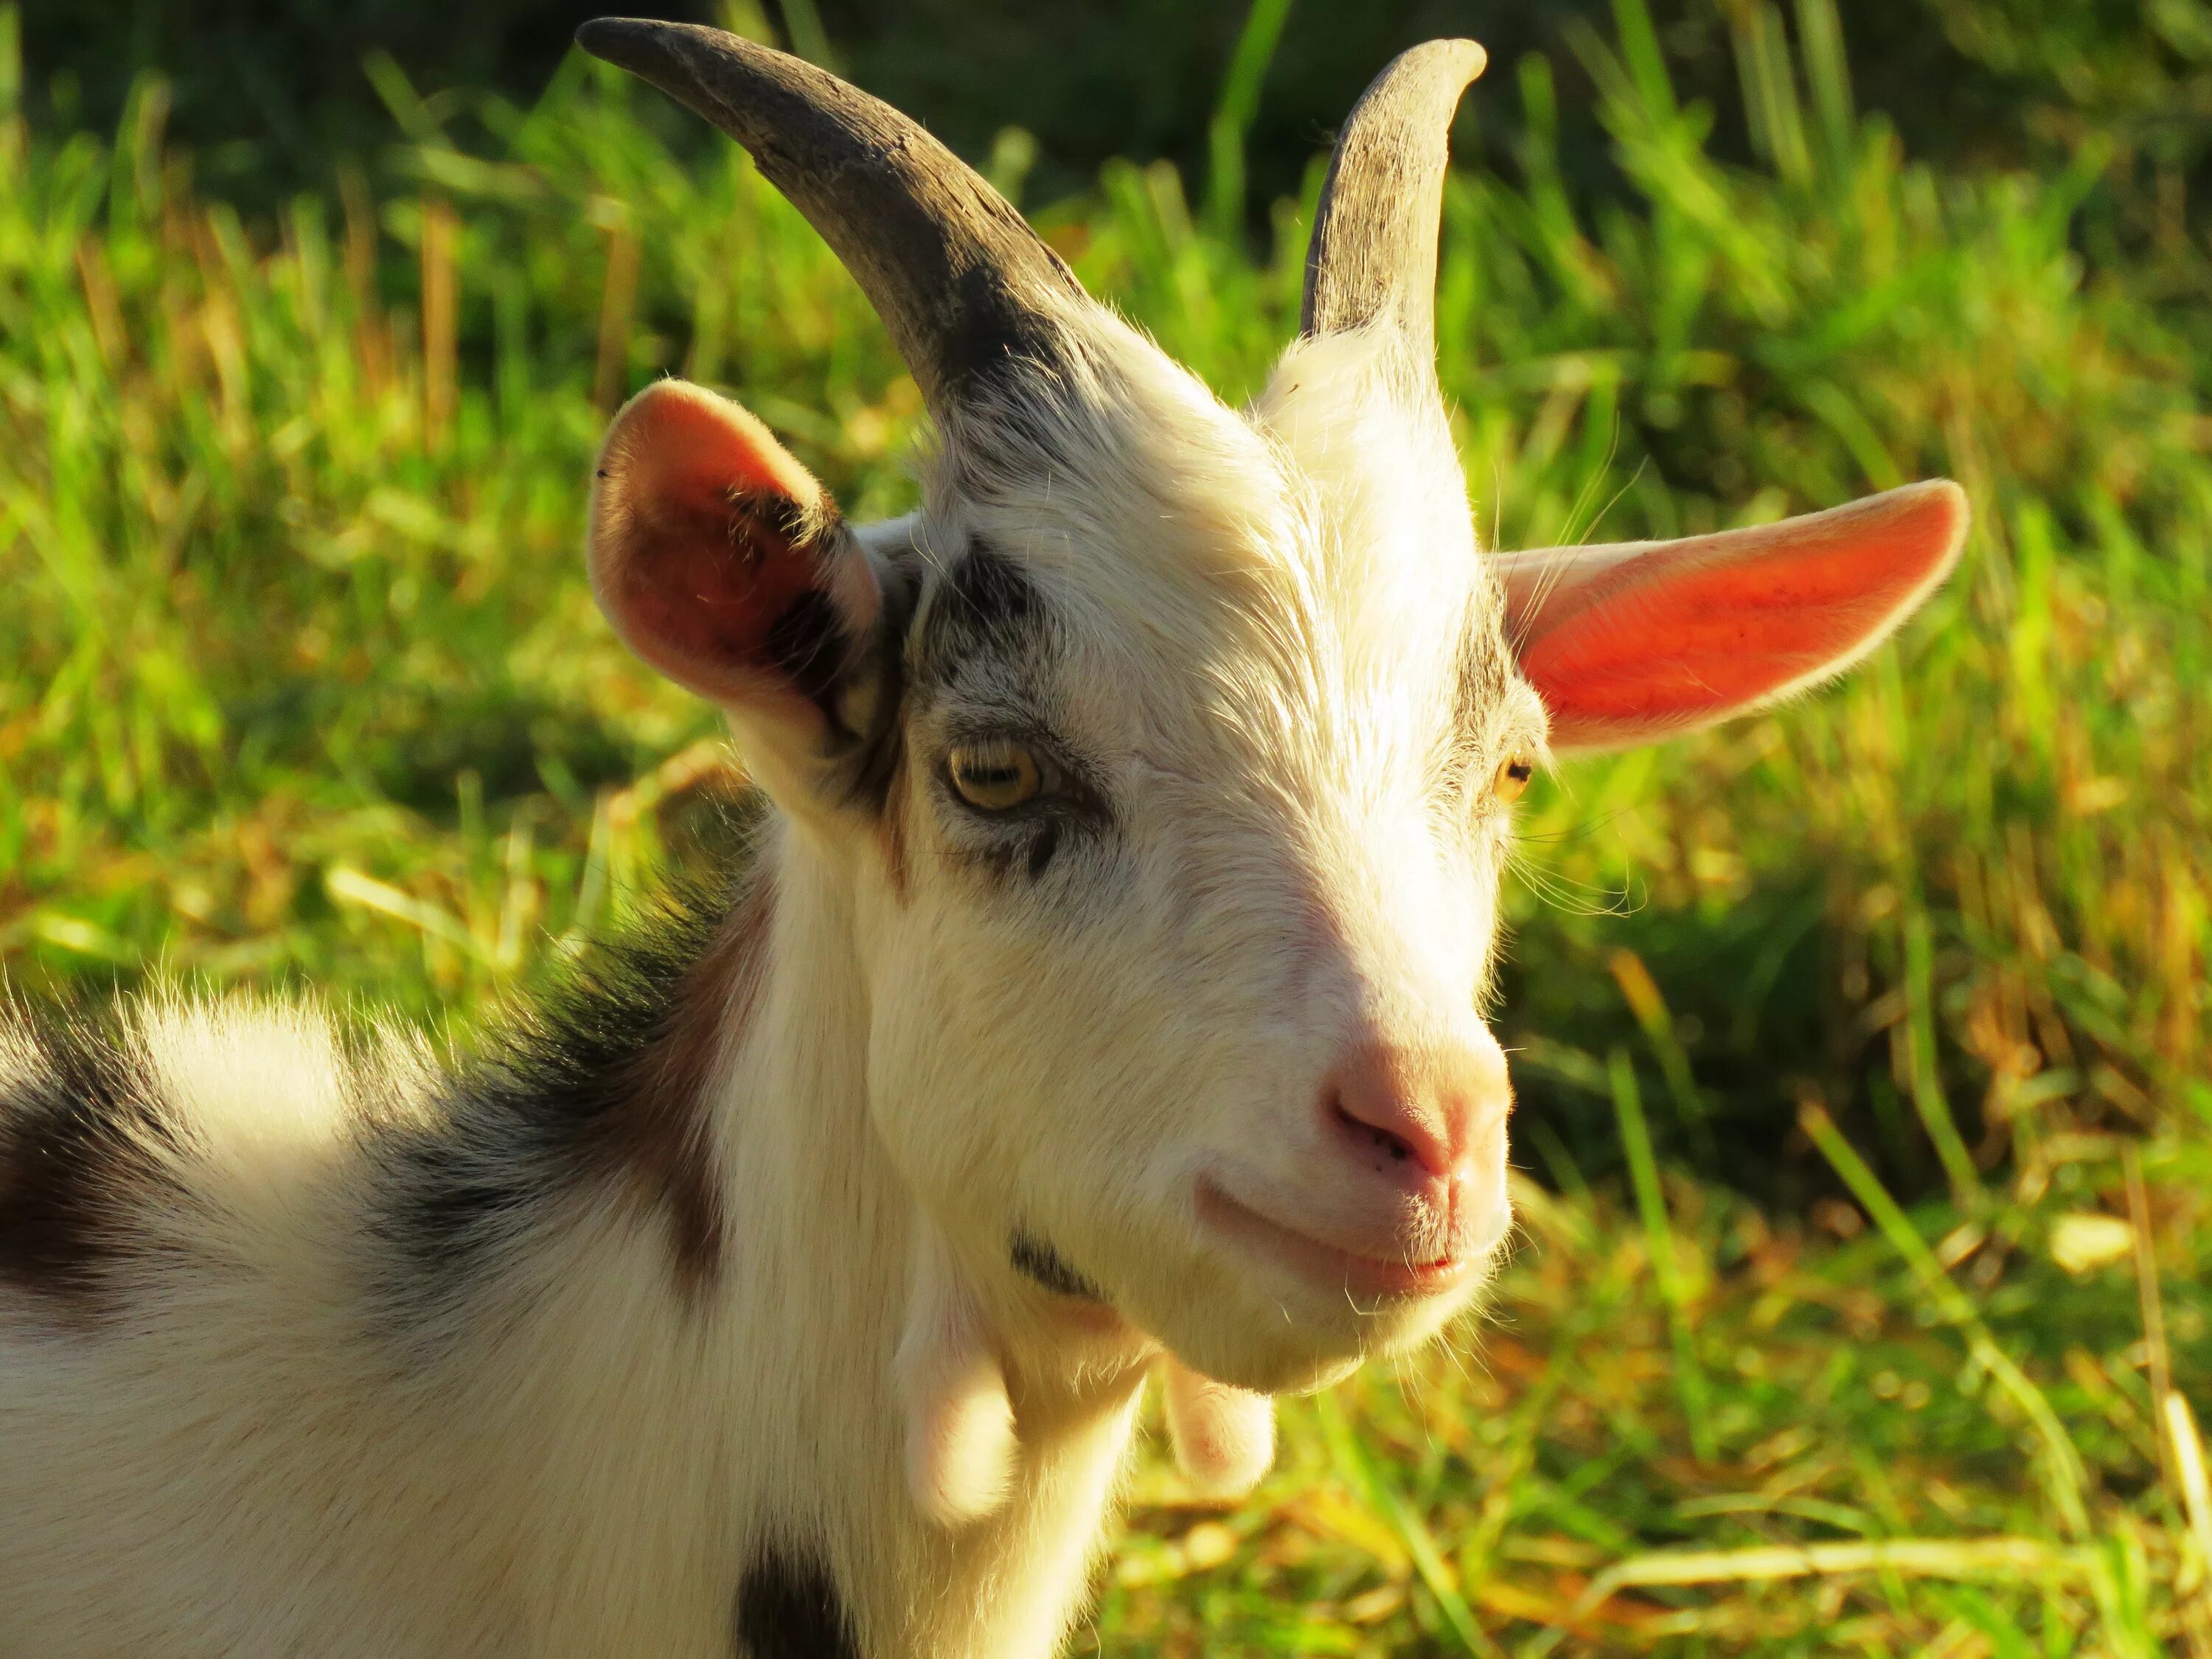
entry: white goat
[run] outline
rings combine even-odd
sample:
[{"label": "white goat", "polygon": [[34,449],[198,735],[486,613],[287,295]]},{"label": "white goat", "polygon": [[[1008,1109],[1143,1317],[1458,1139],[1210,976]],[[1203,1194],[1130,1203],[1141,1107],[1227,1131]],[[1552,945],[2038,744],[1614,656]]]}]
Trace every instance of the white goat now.
[{"label": "white goat", "polygon": [[1448,121],[1480,49],[1442,40],[1400,58],[1352,115],[1316,225],[1303,331],[1254,408],[1234,411],[1099,305],[988,186],[907,118],[809,65],[709,29],[603,21],[580,39],[724,126],[822,232],[870,295],[927,397],[939,436],[919,514],[859,531],[755,418],[702,389],[662,382],[615,421],[592,492],[589,570],[607,617],[641,657],[720,707],[774,809],[756,864],[727,908],[598,970],[451,1074],[401,1037],[344,1041],[311,1011],[148,1000],[103,1020],[0,1022],[0,1654],[9,1658],[1045,1655],[1080,1607],[1147,1366],[1169,1355],[1169,1415],[1186,1468],[1224,1491],[1256,1480],[1270,1455],[1269,1393],[1312,1388],[1425,1339],[1475,1297],[1505,1230],[1506,1066],[1483,1019],[1513,799],[1547,752],[1651,738],[1770,701],[1871,649],[1944,575],[1964,532],[1961,493],[1935,483],[1786,524],[1667,544],[1480,556],[1432,365],[1431,290]]}]

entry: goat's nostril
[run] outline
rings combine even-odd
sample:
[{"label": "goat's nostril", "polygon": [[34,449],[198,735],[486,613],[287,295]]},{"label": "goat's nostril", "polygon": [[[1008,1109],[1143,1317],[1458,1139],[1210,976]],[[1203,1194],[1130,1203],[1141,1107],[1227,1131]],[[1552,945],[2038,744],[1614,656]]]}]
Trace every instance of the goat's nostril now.
[{"label": "goat's nostril", "polygon": [[1404,1162],[1412,1157],[1412,1149],[1403,1139],[1385,1130],[1370,1127],[1369,1133],[1376,1146],[1388,1153],[1394,1161]]},{"label": "goat's nostril", "polygon": [[1480,1162],[1501,1131],[1504,1085],[1502,1055],[1470,1044],[1411,1048],[1378,1043],[1355,1048],[1333,1067],[1320,1094],[1326,1118],[1345,1150],[1399,1182],[1454,1182]]},{"label": "goat's nostril", "polygon": [[1401,1162],[1414,1155],[1411,1148],[1385,1128],[1377,1128],[1372,1124],[1365,1124],[1339,1108],[1337,1112],[1345,1121],[1345,1127],[1356,1134],[1364,1134],[1376,1147]]},{"label": "goat's nostril", "polygon": [[1414,1157],[1413,1149],[1404,1138],[1382,1127],[1358,1116],[1346,1108],[1339,1096],[1332,1100],[1333,1113],[1340,1125],[1353,1137],[1385,1153],[1395,1162],[1405,1162]]}]

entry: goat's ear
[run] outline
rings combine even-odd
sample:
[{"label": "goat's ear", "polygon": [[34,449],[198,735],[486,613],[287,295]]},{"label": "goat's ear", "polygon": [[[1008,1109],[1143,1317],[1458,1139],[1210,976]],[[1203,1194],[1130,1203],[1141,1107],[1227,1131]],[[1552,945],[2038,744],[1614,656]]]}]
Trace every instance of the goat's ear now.
[{"label": "goat's ear", "polygon": [[1844,507],[1762,526],[1671,541],[1540,550],[1494,557],[1506,592],[1508,633],[1525,675],[1549,710],[1553,747],[1562,750],[1623,746],[1696,728],[1769,702],[1843,671],[1882,641],[1941,582],[1955,563],[1969,518],[1965,492],[1947,480],[1894,489]]},{"label": "goat's ear", "polygon": [[599,457],[591,509],[589,573],[599,604],[631,650],[672,680],[738,714],[796,718],[816,737],[836,723],[839,694],[871,637],[883,601],[874,574],[827,492],[751,413],[700,386],[667,380],[640,393],[617,414]]}]

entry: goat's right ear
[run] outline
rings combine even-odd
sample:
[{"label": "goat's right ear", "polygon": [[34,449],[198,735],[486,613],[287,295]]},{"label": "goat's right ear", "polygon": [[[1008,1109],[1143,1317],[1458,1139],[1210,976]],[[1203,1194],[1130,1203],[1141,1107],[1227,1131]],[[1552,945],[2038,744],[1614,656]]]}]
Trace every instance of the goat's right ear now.
[{"label": "goat's right ear", "polygon": [[672,679],[739,716],[799,721],[806,738],[819,739],[837,725],[838,696],[871,641],[883,600],[875,575],[828,493],[751,413],[702,387],[668,380],[641,392],[618,413],[600,450],[592,499],[589,553],[590,581],[601,608],[631,651]]}]

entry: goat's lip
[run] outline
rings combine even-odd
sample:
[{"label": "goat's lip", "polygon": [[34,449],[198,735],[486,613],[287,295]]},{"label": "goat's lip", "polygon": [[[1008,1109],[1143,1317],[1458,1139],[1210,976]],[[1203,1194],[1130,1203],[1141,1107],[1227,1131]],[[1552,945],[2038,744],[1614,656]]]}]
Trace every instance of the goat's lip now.
[{"label": "goat's lip", "polygon": [[1438,1295],[1456,1286],[1478,1267],[1480,1253],[1462,1249],[1424,1262],[1378,1258],[1340,1247],[1288,1225],[1234,1197],[1216,1180],[1202,1175],[1196,1182],[1196,1211],[1202,1224],[1261,1251],[1306,1279],[1328,1288],[1374,1297],[1407,1298]]}]

